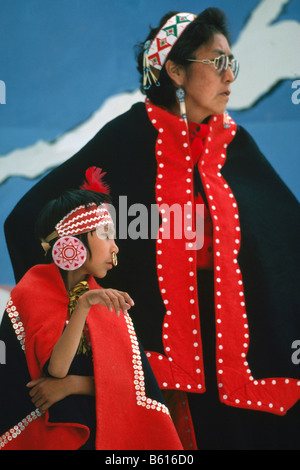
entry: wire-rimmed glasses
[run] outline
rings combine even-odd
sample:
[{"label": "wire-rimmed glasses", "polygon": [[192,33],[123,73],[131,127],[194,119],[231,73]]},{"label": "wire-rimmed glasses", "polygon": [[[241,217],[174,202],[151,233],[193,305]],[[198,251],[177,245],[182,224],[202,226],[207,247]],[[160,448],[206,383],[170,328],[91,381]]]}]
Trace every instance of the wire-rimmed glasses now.
[{"label": "wire-rimmed glasses", "polygon": [[220,76],[223,72],[227,71],[228,67],[230,67],[234,77],[235,80],[237,76],[239,69],[239,63],[237,59],[231,59],[223,53],[222,55],[212,60],[206,59],[186,59],[188,60],[186,61],[195,62],[206,64],[212,64],[217,71]]}]

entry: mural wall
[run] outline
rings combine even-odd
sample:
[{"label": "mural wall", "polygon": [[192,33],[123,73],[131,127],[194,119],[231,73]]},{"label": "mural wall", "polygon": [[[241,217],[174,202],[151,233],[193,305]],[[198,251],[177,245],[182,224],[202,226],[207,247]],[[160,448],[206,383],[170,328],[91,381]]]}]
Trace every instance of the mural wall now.
[{"label": "mural wall", "polygon": [[127,109],[135,102],[143,99],[138,89],[138,74],[136,70],[134,45],[146,37],[149,25],[155,26],[166,11],[177,10],[198,13],[209,6],[219,7],[227,13],[232,31],[233,52],[241,64],[240,74],[232,89],[229,111],[233,118],[250,132],[270,162],[299,200],[300,194],[298,181],[300,138],[300,0],[221,0],[217,1],[197,0],[125,0],[77,0],[71,2],[67,0],[12,0],[0,2],[1,31],[0,36],[0,260],[0,312],[10,289],[15,283],[6,247],[3,229],[5,219],[19,199],[48,171],[72,155],[88,141],[106,122]]}]

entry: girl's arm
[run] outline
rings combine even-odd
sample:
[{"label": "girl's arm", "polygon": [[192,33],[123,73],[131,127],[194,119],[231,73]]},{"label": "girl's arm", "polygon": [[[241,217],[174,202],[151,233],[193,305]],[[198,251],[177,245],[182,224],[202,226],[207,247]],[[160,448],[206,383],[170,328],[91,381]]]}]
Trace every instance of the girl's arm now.
[{"label": "girl's arm", "polygon": [[94,378],[89,376],[69,375],[63,379],[49,378],[44,377],[30,381],[26,386],[31,389],[29,393],[34,404],[42,412],[44,412],[52,406],[52,405],[70,395],[86,395],[95,396]]},{"label": "girl's arm", "polygon": [[110,311],[114,310],[119,317],[121,309],[125,313],[134,304],[130,296],[126,293],[111,289],[98,289],[86,292],[80,297],[68,323],[62,335],[54,347],[50,359],[48,367],[48,371],[51,376],[57,378],[63,378],[67,376],[69,369],[77,350],[81,336],[82,331],[84,327],[87,315],[92,305],[99,304],[108,307]]}]

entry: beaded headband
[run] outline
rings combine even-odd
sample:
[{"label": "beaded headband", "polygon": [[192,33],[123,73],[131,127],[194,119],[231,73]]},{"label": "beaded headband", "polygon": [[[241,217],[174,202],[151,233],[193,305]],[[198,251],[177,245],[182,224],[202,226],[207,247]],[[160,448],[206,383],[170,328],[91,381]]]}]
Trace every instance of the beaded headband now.
[{"label": "beaded headband", "polygon": [[49,242],[55,238],[60,237],[79,235],[93,230],[102,225],[113,224],[113,221],[104,203],[99,206],[95,203],[90,203],[87,208],[83,205],[76,208],[69,213],[60,221],[56,224],[55,229],[49,236],[42,240],[42,247],[46,253],[50,248]]},{"label": "beaded headband", "polygon": [[158,80],[159,74],[172,48],[176,42],[190,23],[195,20],[196,16],[190,13],[179,13],[168,19],[168,20],[153,39],[146,42],[144,46],[143,80],[143,85],[144,89],[148,89],[153,84],[159,84]]},{"label": "beaded headband", "polygon": [[71,235],[76,235],[84,233],[93,230],[101,225],[106,225],[113,222],[105,204],[98,206],[94,203],[90,203],[87,208],[83,205],[80,206],[73,210],[68,214],[55,226],[58,236],[61,237]]}]

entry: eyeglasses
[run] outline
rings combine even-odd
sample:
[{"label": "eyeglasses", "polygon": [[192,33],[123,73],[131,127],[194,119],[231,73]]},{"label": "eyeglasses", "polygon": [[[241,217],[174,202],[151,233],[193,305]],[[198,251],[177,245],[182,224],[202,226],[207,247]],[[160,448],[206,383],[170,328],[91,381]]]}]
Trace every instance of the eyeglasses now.
[{"label": "eyeglasses", "polygon": [[229,57],[224,54],[212,60],[206,59],[187,59],[187,61],[193,62],[197,62],[205,64],[213,64],[214,67],[217,71],[220,76],[223,72],[227,71],[228,67],[230,67],[234,77],[235,80],[237,76],[239,69],[239,63],[237,59],[233,59],[229,60]]}]

